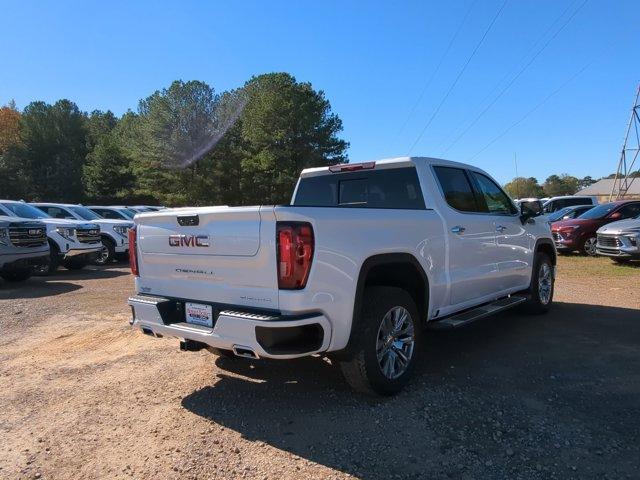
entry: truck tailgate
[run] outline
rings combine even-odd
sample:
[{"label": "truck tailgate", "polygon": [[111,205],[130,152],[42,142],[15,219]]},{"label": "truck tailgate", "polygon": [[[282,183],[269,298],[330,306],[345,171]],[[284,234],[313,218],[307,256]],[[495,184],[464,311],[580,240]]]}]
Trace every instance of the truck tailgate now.
[{"label": "truck tailgate", "polygon": [[208,207],[160,211],[136,216],[140,277],[136,279],[138,292],[205,302],[278,310],[278,290],[275,239],[275,224],[274,207]]}]

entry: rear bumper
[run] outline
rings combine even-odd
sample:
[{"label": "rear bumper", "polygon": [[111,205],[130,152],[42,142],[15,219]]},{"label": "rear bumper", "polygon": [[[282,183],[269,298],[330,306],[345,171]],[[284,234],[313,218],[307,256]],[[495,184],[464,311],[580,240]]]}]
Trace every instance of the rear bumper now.
[{"label": "rear bumper", "polygon": [[214,305],[214,328],[184,323],[184,301],[162,297],[138,295],[129,298],[128,304],[132,307],[132,316],[131,325],[145,333],[160,336],[168,336],[202,343],[211,347],[228,350],[250,350],[258,357],[281,359],[289,359],[307,356],[327,350],[331,339],[331,324],[323,314],[310,314],[302,316],[289,316],[270,313],[260,313],[241,311],[227,307],[218,309]]}]

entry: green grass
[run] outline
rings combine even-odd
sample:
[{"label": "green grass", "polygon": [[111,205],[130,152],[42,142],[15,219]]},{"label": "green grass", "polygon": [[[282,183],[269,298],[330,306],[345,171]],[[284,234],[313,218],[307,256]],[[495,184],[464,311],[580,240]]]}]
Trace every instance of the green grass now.
[{"label": "green grass", "polygon": [[608,277],[636,277],[640,281],[640,261],[635,261],[628,264],[616,264],[611,259],[604,257],[590,257],[574,254],[570,255],[558,255],[558,265],[559,275],[568,278],[585,278],[594,276],[600,279]]}]

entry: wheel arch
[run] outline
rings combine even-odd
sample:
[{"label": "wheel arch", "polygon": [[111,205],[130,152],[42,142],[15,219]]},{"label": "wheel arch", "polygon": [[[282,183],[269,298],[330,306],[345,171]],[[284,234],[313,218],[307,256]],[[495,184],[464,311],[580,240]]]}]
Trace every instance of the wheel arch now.
[{"label": "wheel arch", "polygon": [[389,253],[370,256],[362,263],[358,277],[355,296],[350,334],[348,344],[344,351],[347,354],[352,351],[353,341],[353,332],[357,330],[361,317],[365,289],[369,286],[390,286],[402,288],[410,294],[416,304],[422,321],[426,321],[429,305],[429,279],[422,266],[415,256],[409,253]]},{"label": "wheel arch", "polygon": [[557,262],[557,252],[554,244],[552,240],[547,238],[541,238],[537,239],[534,250],[535,253],[541,252],[547,254],[550,258],[553,266],[556,266]]}]

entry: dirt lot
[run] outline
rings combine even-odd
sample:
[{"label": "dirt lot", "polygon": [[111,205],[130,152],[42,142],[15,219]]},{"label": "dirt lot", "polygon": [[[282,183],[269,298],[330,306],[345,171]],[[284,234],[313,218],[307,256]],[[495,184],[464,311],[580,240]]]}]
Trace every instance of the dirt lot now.
[{"label": "dirt lot", "polygon": [[562,258],[552,314],[536,318],[509,312],[458,331],[427,333],[424,360],[411,387],[394,399],[373,399],[353,394],[330,363],[318,358],[286,363],[257,363],[219,358],[206,352],[180,353],[175,339],[153,339],[129,330],[126,300],[133,286],[127,269],[116,267],[79,272],[62,271],[55,278],[36,278],[20,288],[0,282],[0,478],[361,478],[638,478],[640,463],[640,266],[614,267],[607,259]]}]

